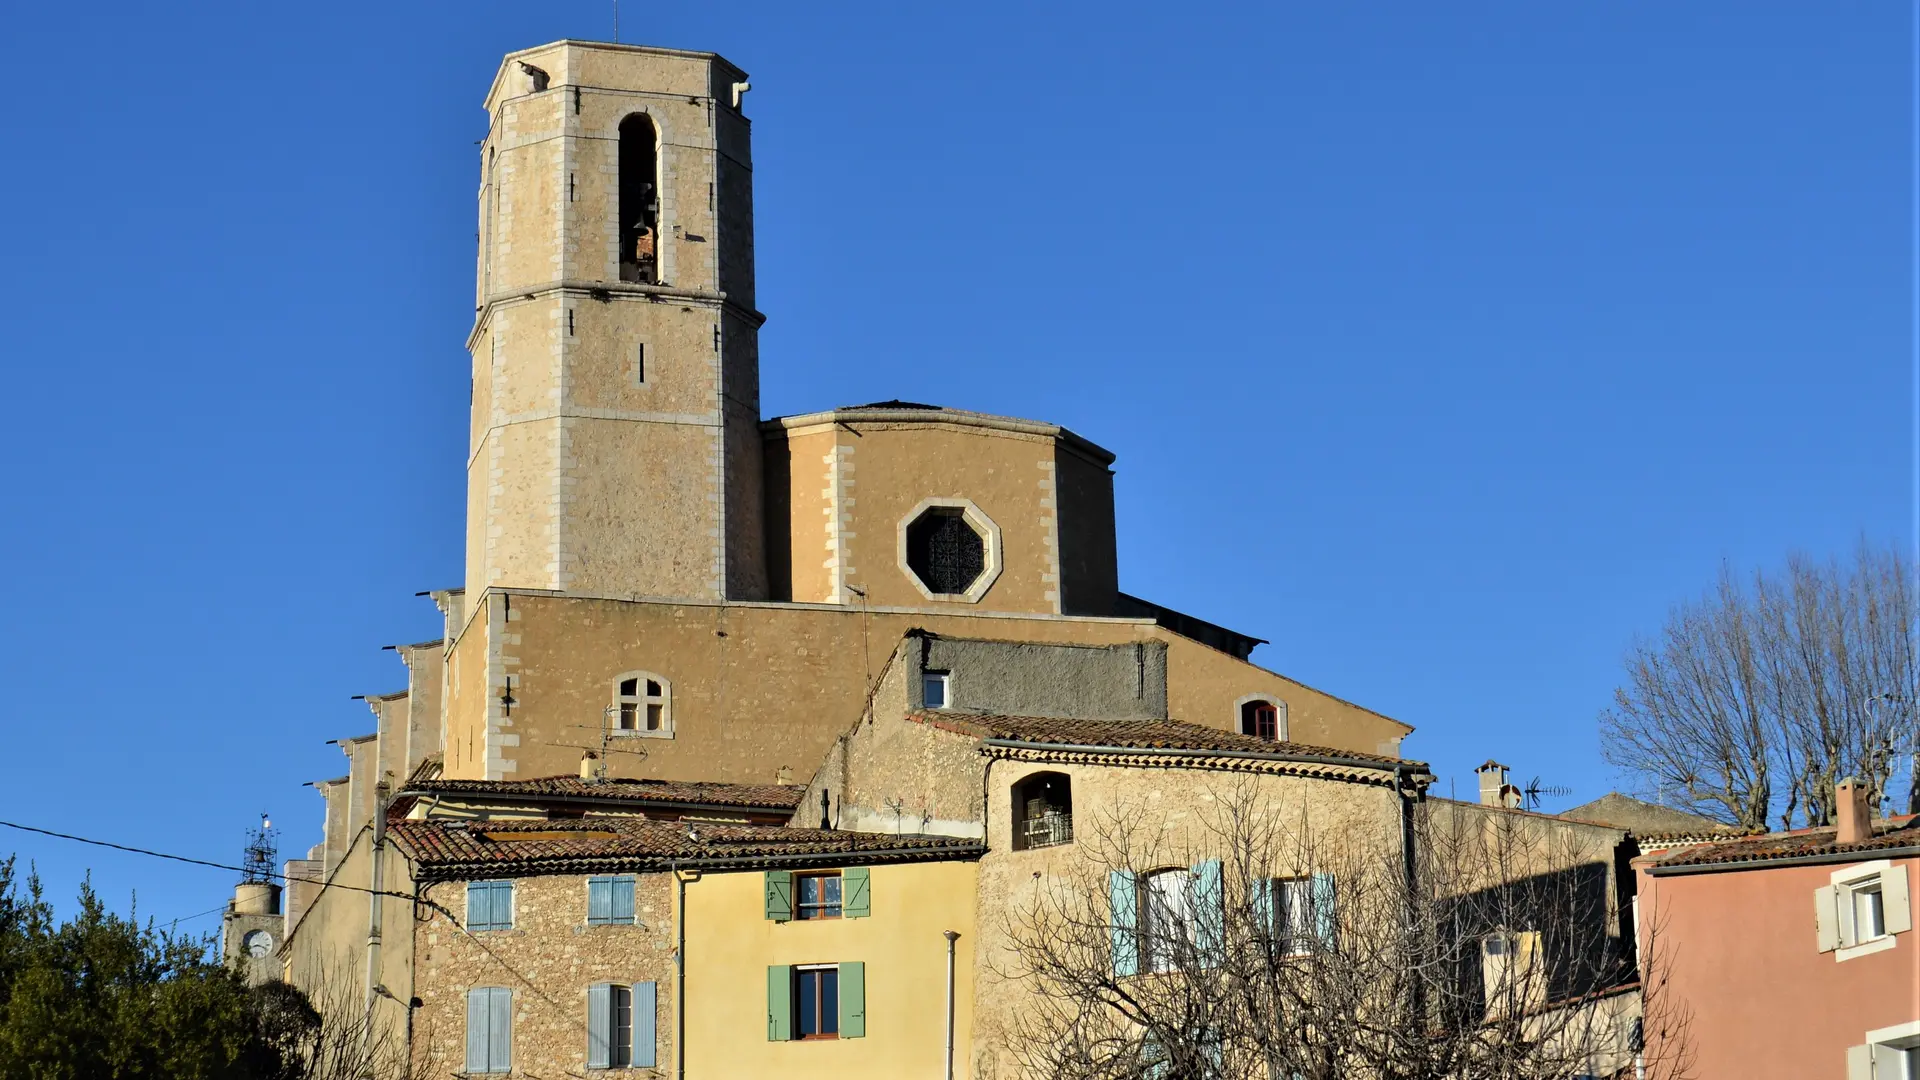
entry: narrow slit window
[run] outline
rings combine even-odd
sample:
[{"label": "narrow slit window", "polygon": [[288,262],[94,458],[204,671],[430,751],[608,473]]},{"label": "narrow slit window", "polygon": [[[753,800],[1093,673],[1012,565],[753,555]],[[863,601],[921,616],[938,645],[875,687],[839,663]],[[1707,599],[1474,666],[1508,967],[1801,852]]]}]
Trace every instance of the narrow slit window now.
[{"label": "narrow slit window", "polygon": [[647,377],[646,372],[647,348],[645,343],[639,343],[636,347],[635,357],[636,361],[636,383],[642,386],[646,385]]}]

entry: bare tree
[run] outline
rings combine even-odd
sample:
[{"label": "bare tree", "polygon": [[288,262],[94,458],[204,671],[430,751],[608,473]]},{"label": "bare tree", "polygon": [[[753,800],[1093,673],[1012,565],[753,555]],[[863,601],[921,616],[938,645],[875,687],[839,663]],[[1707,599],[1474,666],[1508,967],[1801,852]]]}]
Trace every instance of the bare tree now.
[{"label": "bare tree", "polygon": [[[1212,800],[1217,808],[1202,824],[1169,839],[1160,816],[1138,807],[1097,816],[1076,838],[1077,858],[1058,865],[1010,915],[1007,955],[996,964],[1006,993],[1030,993],[1015,1011],[1013,1050],[1032,1074],[1062,1080],[1528,1080],[1616,1074],[1654,1079],[1685,1075],[1685,1017],[1638,977],[1632,937],[1608,873],[1612,853],[1580,850],[1568,833],[1526,818],[1449,804],[1417,803],[1404,826],[1415,847],[1410,861],[1398,837],[1316,833],[1297,809],[1273,805],[1243,785]],[[1647,1060],[1638,1039],[1643,1012],[1669,1033],[1657,1060]]]},{"label": "bare tree", "polygon": [[1920,786],[1913,782],[1920,759],[1920,660],[1914,638],[1920,608],[1912,565],[1897,553],[1862,543],[1849,564],[1792,556],[1781,573],[1758,573],[1745,582],[1726,569],[1711,594],[1675,608],[1657,639],[1636,642],[1627,657],[1627,680],[1600,721],[1606,759],[1644,780],[1644,793],[1746,828],[1763,829],[1776,817],[1782,827],[1831,823],[1836,783],[1850,774],[1868,781],[1876,802],[1893,799],[1904,778],[1907,810],[1920,813]]},{"label": "bare tree", "polygon": [[255,1010],[264,1032],[288,1065],[283,1080],[401,1080],[409,1073],[403,1034],[385,1016],[385,1010],[369,1009],[349,967],[329,965],[305,991],[283,982],[270,982],[254,988]]}]

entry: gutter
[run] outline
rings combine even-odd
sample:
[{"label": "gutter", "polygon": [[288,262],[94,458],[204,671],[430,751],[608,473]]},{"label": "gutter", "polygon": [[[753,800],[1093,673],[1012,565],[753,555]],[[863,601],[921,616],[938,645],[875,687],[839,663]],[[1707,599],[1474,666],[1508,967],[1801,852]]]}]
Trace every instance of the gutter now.
[{"label": "gutter", "polygon": [[401,798],[433,798],[437,804],[446,799],[463,799],[488,802],[581,804],[635,808],[654,808],[776,814],[790,817],[798,807],[766,804],[730,804],[632,798],[626,799],[601,796],[580,796],[522,793],[465,792],[410,788],[393,797],[395,802]]},{"label": "gutter", "polygon": [[1759,858],[1720,862],[1663,866],[1656,863],[1645,868],[1648,875],[1659,877],[1718,872],[1726,872],[1782,866],[1804,866],[1867,861],[1883,858],[1903,858],[1920,856],[1920,843],[1901,847],[1869,849],[1791,857]]},{"label": "gutter", "polygon": [[711,870],[741,870],[788,863],[820,866],[853,865],[892,858],[917,858],[923,861],[946,861],[976,859],[988,851],[983,843],[951,848],[906,848],[857,851],[768,855],[718,856],[694,859],[625,855],[569,855],[517,866],[512,860],[430,863],[420,859],[422,881],[468,880],[468,873],[493,874],[520,872],[518,876],[537,876],[544,873],[573,873],[576,866],[593,865],[644,873],[687,868]]},{"label": "gutter", "polygon": [[1040,742],[999,738],[982,739],[982,745],[1046,751],[1092,753],[1123,755],[1203,757],[1262,760],[1351,767],[1395,775],[1428,776],[1434,775],[1423,764],[1412,762],[1389,762],[1329,755],[1277,753],[1273,752],[1216,750],[1189,748],[1140,748],[1099,745]]}]

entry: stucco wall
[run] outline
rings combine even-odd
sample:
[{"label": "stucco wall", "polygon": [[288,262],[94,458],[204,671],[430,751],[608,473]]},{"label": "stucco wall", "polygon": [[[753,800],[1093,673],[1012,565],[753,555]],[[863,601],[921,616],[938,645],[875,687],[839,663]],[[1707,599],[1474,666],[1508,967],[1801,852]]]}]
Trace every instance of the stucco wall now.
[{"label": "stucco wall", "polygon": [[[1645,955],[1651,954],[1668,979],[1664,992],[1693,1013],[1683,1032],[1696,1054],[1697,1077],[1846,1077],[1846,1048],[1863,1043],[1866,1031],[1920,1020],[1920,929],[1897,935],[1894,948],[1840,962],[1836,953],[1818,951],[1813,897],[1845,863],[1663,876],[1640,873],[1638,922]],[[1908,869],[1909,882],[1920,886],[1920,858],[1897,860]],[[1649,1023],[1649,1038],[1659,1040],[1664,1025]],[[1913,890],[1909,902],[1920,917],[1920,890]]]},{"label": "stucco wall", "polygon": [[[1104,916],[1107,909],[1106,871],[1116,864],[1100,858],[1101,837],[1119,835],[1114,823],[1131,822],[1147,826],[1129,837],[1130,867],[1186,866],[1224,853],[1216,822],[1223,802],[1247,797],[1286,817],[1318,844],[1338,845],[1349,851],[1397,850],[1399,803],[1387,788],[1315,779],[1182,768],[1141,768],[999,760],[992,763],[986,782],[989,851],[979,869],[978,985],[971,1059],[978,1080],[1002,1080],[1023,1075],[1010,1046],[1017,1013],[1029,1008],[1030,986],[1005,980],[994,971],[996,957],[1004,971],[1013,919],[1045,889],[1064,890]],[[1011,821],[1012,789],[1021,779],[1037,772],[1063,772],[1070,780],[1075,840],[1067,845],[1012,851]],[[1275,877],[1311,872],[1314,867],[1273,865]]]},{"label": "stucco wall", "polygon": [[[946,929],[956,930],[956,1077],[970,1077],[965,1050],[972,1035],[967,1003],[973,1001],[975,865],[966,861],[873,866],[870,871],[871,917],[778,923],[765,919],[763,877],[758,873],[710,874],[687,886],[688,1075],[716,1077],[792,1077],[798,1080],[845,1080],[850,1077],[938,1077],[942,1075],[945,1028]],[[867,1016],[865,1037],[854,1039],[772,1042],[767,1039],[767,966],[778,964],[836,963],[865,962]]]}]

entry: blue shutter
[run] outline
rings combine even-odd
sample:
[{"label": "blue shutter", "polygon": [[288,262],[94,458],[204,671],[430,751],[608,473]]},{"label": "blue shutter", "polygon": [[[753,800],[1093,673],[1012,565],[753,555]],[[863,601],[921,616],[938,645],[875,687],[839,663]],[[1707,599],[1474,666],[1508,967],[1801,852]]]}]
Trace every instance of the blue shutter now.
[{"label": "blue shutter", "polygon": [[655,1066],[657,1061],[656,1036],[657,1018],[657,986],[654,981],[636,982],[632,985],[632,1010],[633,1026],[632,1049],[632,1066],[650,1068]]},{"label": "blue shutter", "polygon": [[487,988],[469,989],[467,996],[467,1037],[465,1071],[469,1073],[480,1073],[488,1071],[488,1045],[487,1028],[489,1016],[490,992]]},{"label": "blue shutter", "polygon": [[1328,949],[1335,948],[1337,927],[1336,893],[1334,876],[1329,873],[1312,875],[1312,898],[1315,932],[1322,947]]},{"label": "blue shutter", "polygon": [[511,1027],[512,991],[508,988],[494,988],[490,991],[491,997],[488,1024],[488,1072],[507,1072],[511,1070]]},{"label": "blue shutter", "polygon": [[587,921],[589,925],[603,925],[612,921],[613,913],[613,879],[605,877],[595,877],[588,880],[588,902]]},{"label": "blue shutter", "polygon": [[612,1010],[611,995],[611,986],[607,984],[595,984],[589,987],[587,1028],[588,1034],[587,1067],[591,1069],[602,1069],[610,1067],[611,1019]]},{"label": "blue shutter", "polygon": [[843,962],[838,965],[838,1036],[843,1039],[864,1037],[866,1033],[866,998],[864,976],[864,962]]},{"label": "blue shutter", "polygon": [[493,882],[492,919],[492,928],[498,930],[511,930],[514,924],[513,913],[513,883],[509,881]]},{"label": "blue shutter", "polygon": [[767,871],[764,876],[765,902],[765,918],[777,922],[791,921],[793,915],[793,884],[792,873],[785,871]]},{"label": "blue shutter", "polygon": [[491,929],[491,907],[492,891],[490,882],[470,882],[467,887],[466,929],[474,931]]},{"label": "blue shutter", "polygon": [[1225,920],[1222,863],[1215,859],[1201,862],[1192,867],[1193,882],[1192,893],[1195,947],[1200,964],[1207,967],[1219,967],[1225,963]]},{"label": "blue shutter", "polygon": [[842,914],[844,918],[864,918],[870,916],[870,872],[868,868],[856,867],[845,869],[842,874],[843,894]]},{"label": "blue shutter", "polygon": [[1139,972],[1138,901],[1137,875],[1129,871],[1113,870],[1109,875],[1111,914],[1111,946],[1113,971],[1116,976],[1130,976]]},{"label": "blue shutter", "polygon": [[635,923],[635,892],[636,882],[633,877],[625,876],[611,879],[611,922],[629,925]]}]

